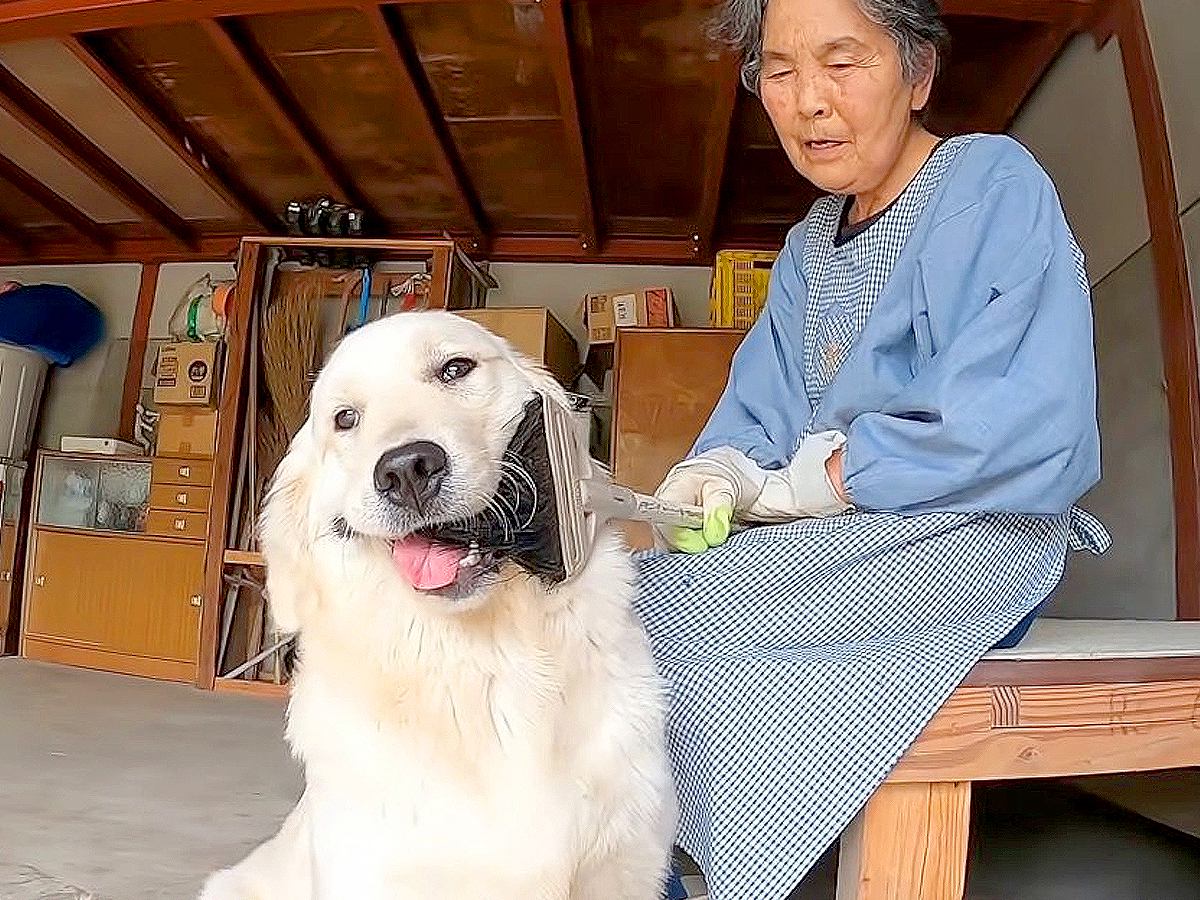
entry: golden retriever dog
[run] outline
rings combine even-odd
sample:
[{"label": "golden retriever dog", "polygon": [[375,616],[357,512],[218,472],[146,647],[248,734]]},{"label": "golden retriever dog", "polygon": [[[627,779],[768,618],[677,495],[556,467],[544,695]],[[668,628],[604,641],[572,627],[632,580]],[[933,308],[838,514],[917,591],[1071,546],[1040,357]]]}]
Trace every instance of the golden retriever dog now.
[{"label": "golden retriever dog", "polygon": [[615,535],[603,530],[582,573],[557,584],[528,573],[501,549],[442,546],[426,535],[439,524],[486,513],[507,514],[497,489],[505,477],[530,480],[506,449],[525,405],[537,392],[563,397],[554,379],[483,328],[451,313],[421,312],[391,316],[354,331],[339,344],[313,387],[309,417],[293,440],[266,498],[260,531],[274,624],[298,635],[298,658],[287,715],[287,740],[306,771],[304,794],[277,834],[237,865],[211,875],[200,896],[210,900],[658,900],[669,864],[676,808],[664,740],[665,696],[640,626],[631,610],[633,564]]}]

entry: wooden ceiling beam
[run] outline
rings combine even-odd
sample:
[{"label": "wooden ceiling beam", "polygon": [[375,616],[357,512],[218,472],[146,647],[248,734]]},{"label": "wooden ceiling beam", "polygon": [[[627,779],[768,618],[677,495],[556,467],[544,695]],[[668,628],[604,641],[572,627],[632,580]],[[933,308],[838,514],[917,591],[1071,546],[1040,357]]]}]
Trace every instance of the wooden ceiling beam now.
[{"label": "wooden ceiling beam", "polygon": [[1048,23],[1079,28],[1089,17],[1094,0],[943,0],[941,7],[942,14],[949,16],[976,16]]},{"label": "wooden ceiling beam", "polygon": [[6,40],[28,40],[128,27],[150,27],[196,21],[199,16],[214,18],[315,10],[354,5],[336,0],[207,0],[201,5],[194,0],[67,0],[6,0],[0,3],[0,31]]},{"label": "wooden ceiling beam", "polygon": [[366,3],[362,10],[384,60],[393,73],[395,86],[401,97],[399,113],[419,132],[433,149],[435,161],[443,177],[455,193],[460,207],[479,242],[486,245],[490,238],[491,227],[487,216],[467,174],[451,135],[427,81],[417,53],[400,23],[392,19],[377,3]]},{"label": "wooden ceiling beam", "polygon": [[719,212],[730,141],[740,84],[740,63],[734,55],[726,53],[721,56],[720,76],[716,85],[716,96],[707,127],[702,176],[702,190],[699,217],[692,239],[696,246],[696,253],[707,257],[715,247]]},{"label": "wooden ceiling beam", "polygon": [[0,105],[24,127],[89,177],[98,185],[159,226],[181,243],[190,246],[195,242],[195,233],[187,222],[51,107],[6,68],[0,65]]},{"label": "wooden ceiling beam", "polygon": [[570,52],[571,41],[562,0],[542,0],[541,5],[544,17],[544,43],[556,86],[559,111],[565,134],[565,144],[580,190],[580,242],[582,251],[594,253],[598,251],[601,238],[599,220],[595,205],[588,157]]},{"label": "wooden ceiling beam", "polygon": [[371,221],[380,221],[378,213],[365,199],[282,80],[265,54],[249,34],[231,21],[205,19],[198,23],[220,58],[249,93],[251,100],[311,170],[322,179],[337,201],[348,202],[363,210]]},{"label": "wooden ceiling beam", "polygon": [[34,257],[36,242],[29,230],[0,213],[0,241],[21,255],[28,257]]},{"label": "wooden ceiling beam", "polygon": [[130,69],[122,65],[90,39],[71,36],[62,40],[63,45],[131,112],[145,125],[221,199],[251,221],[271,232],[282,230],[282,219],[237,173],[235,168],[220,148],[214,146],[180,116],[152,99],[149,93],[138,87]]},{"label": "wooden ceiling beam", "polygon": [[[0,3],[0,28],[6,40],[27,40],[127,27],[148,27],[195,21],[197,17],[197,0],[90,0],[82,3],[75,0],[6,0]],[[1073,21],[1080,6],[1086,11],[1092,0],[943,0],[943,12],[952,15],[974,15],[1047,22]],[[204,0],[203,16],[212,18],[306,11],[357,6],[353,0]],[[390,0],[394,3],[435,2],[440,0]]]},{"label": "wooden ceiling beam", "polygon": [[11,160],[0,154],[0,178],[43,207],[79,235],[91,248],[85,248],[88,252],[98,251],[104,256],[112,247],[112,237],[104,226],[96,222]]}]

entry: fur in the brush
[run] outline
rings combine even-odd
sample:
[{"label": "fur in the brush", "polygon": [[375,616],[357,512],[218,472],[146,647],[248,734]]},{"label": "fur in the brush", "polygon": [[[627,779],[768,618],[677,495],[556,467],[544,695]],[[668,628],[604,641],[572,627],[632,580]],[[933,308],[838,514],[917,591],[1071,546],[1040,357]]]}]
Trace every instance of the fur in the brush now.
[{"label": "fur in the brush", "polygon": [[424,537],[439,543],[478,549],[495,557],[508,559],[550,584],[561,582],[566,576],[559,537],[559,523],[553,471],[543,421],[543,398],[538,394],[525,405],[523,415],[505,451],[500,482],[488,506],[472,518],[432,526],[421,531]]}]

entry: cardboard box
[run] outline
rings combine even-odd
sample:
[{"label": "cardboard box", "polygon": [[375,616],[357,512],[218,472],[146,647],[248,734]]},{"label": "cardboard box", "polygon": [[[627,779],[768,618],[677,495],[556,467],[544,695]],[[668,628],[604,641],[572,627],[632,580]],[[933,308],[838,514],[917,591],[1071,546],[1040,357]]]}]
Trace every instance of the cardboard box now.
[{"label": "cardboard box", "polygon": [[580,370],[579,348],[574,338],[546,307],[516,307],[512,308],[489,308],[456,311],[458,315],[471,319],[509,342],[518,351],[543,365],[567,388],[572,387]]},{"label": "cardboard box", "polygon": [[155,372],[154,401],[160,405],[214,406],[217,395],[216,381],[217,344],[213,342],[176,342],[164,344],[159,349]]},{"label": "cardboard box", "polygon": [[217,410],[192,407],[161,407],[156,436],[155,456],[191,456],[212,458],[215,453],[217,422]]},{"label": "cardboard box", "polygon": [[674,327],[676,319],[675,303],[672,290],[666,286],[628,291],[590,294],[585,297],[581,310],[581,316],[587,328],[589,345],[612,343],[615,339],[615,329],[626,327]]}]

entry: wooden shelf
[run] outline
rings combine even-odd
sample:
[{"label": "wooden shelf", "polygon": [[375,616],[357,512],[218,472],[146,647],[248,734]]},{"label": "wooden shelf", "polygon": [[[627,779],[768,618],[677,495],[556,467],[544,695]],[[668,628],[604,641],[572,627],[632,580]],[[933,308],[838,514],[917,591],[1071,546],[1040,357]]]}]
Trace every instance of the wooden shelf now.
[{"label": "wooden shelf", "polygon": [[271,682],[255,681],[240,679],[227,679],[217,678],[214,685],[214,690],[219,693],[243,694],[273,698],[288,698],[290,689],[288,684],[276,684]]},{"label": "wooden shelf", "polygon": [[248,551],[232,549],[226,549],[223,558],[225,564],[232,565],[242,565],[258,567],[266,567],[262,554],[256,551]]}]

